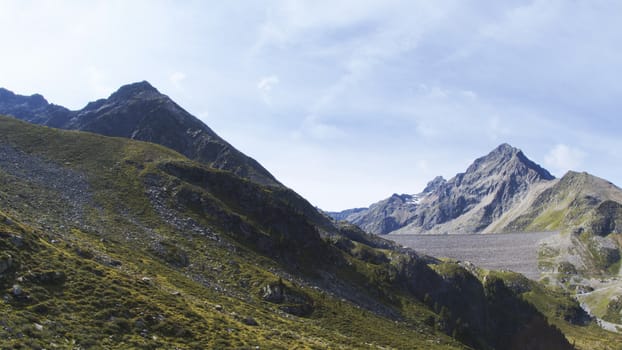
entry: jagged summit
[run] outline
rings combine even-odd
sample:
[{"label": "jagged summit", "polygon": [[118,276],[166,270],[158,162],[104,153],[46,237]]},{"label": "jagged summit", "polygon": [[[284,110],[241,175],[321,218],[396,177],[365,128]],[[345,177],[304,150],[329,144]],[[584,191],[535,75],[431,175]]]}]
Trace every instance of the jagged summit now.
[{"label": "jagged summit", "polygon": [[164,96],[154,87],[150,83],[146,81],[139,82],[128,84],[121,87],[109,97],[109,100],[120,100],[132,98],[147,98],[160,97]]},{"label": "jagged summit", "polygon": [[521,150],[504,142],[488,154],[475,160],[464,174],[479,173],[478,175],[484,175],[491,176],[495,174],[502,176],[513,173],[515,171],[523,174],[528,171],[532,171],[532,176],[546,180],[551,180],[555,178],[548,171],[526,157]]},{"label": "jagged summit", "polygon": [[520,149],[516,148],[507,143],[502,143],[491,152],[492,153],[515,153],[520,152]]},{"label": "jagged summit", "polygon": [[427,184],[423,191],[423,193],[430,193],[435,191],[436,190],[445,183],[448,181],[441,176],[437,176]]},{"label": "jagged summit", "polygon": [[47,100],[43,96],[39,94],[34,94],[30,96],[25,96],[17,95],[11,91],[4,88],[0,88],[0,100],[7,101],[11,101],[14,103],[24,104],[30,106],[34,108],[38,108],[49,104]]},{"label": "jagged summit", "polygon": [[40,95],[26,96],[17,95],[5,89],[0,90],[0,114],[9,115],[32,123],[64,129],[88,131],[108,136],[123,137],[160,144],[176,151],[191,159],[199,161],[212,167],[229,171],[263,185],[282,186],[269,172],[253,159],[243,154],[219,136],[200,120],[189,113],[146,81],[142,81],[122,86],[107,98],[88,103],[82,110],[71,111],[63,107],[50,104]]}]

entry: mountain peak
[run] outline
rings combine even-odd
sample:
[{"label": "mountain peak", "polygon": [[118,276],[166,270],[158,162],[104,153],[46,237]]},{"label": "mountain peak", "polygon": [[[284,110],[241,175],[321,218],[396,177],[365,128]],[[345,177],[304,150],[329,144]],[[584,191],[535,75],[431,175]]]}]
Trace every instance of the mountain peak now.
[{"label": "mountain peak", "polygon": [[427,184],[423,191],[423,193],[430,193],[435,191],[442,185],[448,181],[441,176],[437,176]]},{"label": "mountain peak", "polygon": [[511,154],[514,154],[520,152],[520,149],[514,147],[507,143],[502,143],[502,144],[495,148],[491,153]]},{"label": "mountain peak", "polygon": [[112,100],[136,98],[140,97],[142,98],[147,97],[147,98],[163,96],[160,92],[147,81],[138,82],[129,84],[122,86],[108,98]]},{"label": "mountain peak", "polygon": [[40,94],[34,94],[30,96],[26,96],[18,95],[13,92],[9,90],[4,88],[0,88],[0,103],[5,102],[3,101],[9,102],[23,104],[33,108],[38,108],[46,106],[49,104],[47,100]]},{"label": "mountain peak", "polygon": [[505,173],[506,174],[529,171],[533,171],[536,177],[545,180],[551,180],[556,178],[545,169],[525,156],[521,150],[506,143],[502,143],[487,155],[477,159],[473,163],[467,170],[465,174],[486,174],[486,176]]},{"label": "mountain peak", "polygon": [[485,156],[478,159],[487,160],[495,160],[501,162],[505,162],[507,161],[516,155],[523,152],[519,148],[514,147],[507,143],[503,143],[495,148],[490,153]]}]

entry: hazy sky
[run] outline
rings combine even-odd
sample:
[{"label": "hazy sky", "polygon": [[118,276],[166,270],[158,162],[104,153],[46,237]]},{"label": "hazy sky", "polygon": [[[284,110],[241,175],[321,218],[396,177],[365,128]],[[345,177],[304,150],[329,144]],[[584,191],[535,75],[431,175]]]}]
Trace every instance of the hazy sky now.
[{"label": "hazy sky", "polygon": [[367,205],[395,193],[417,193],[437,174],[449,178],[504,141],[520,148],[531,158],[560,177],[569,169],[588,171],[622,186],[622,128],[619,116],[622,109],[622,1],[575,0],[550,1],[362,1],[23,1],[0,0],[1,46],[0,85],[20,94],[41,93],[51,102],[77,110],[88,102],[108,95],[125,83],[147,80],[242,151],[258,160],[279,179],[322,209],[335,210]]}]

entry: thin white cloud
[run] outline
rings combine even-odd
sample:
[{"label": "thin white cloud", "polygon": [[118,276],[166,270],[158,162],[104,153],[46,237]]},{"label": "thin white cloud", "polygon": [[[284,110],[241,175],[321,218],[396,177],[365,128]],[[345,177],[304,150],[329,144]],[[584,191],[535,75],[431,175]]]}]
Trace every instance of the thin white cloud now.
[{"label": "thin white cloud", "polygon": [[174,87],[178,89],[182,87],[182,83],[186,78],[186,74],[182,72],[178,71],[173,73],[169,76],[169,80]]},{"label": "thin white cloud", "polygon": [[585,152],[579,149],[563,144],[558,144],[553,147],[545,157],[545,165],[551,169],[555,173],[560,176],[569,170],[580,170],[580,166],[581,166],[585,157]]},{"label": "thin white cloud", "polygon": [[509,43],[514,44],[529,44],[536,40],[542,40],[541,34],[546,31],[547,27],[559,25],[557,20],[561,13],[562,3],[558,0],[536,0],[527,4],[509,9],[500,21],[491,24],[481,29],[481,33],[485,36]]},{"label": "thin white cloud", "polygon": [[269,76],[261,78],[257,85],[257,88],[262,91],[266,91],[268,92],[272,90],[273,86],[279,83],[279,79],[277,76],[271,75],[273,76]]},{"label": "thin white cloud", "polygon": [[301,128],[301,132],[296,134],[301,135],[306,135],[316,140],[331,140],[340,139],[346,136],[345,132],[336,126],[321,120],[315,115],[310,115],[305,118]]},{"label": "thin white cloud", "polygon": [[257,84],[257,88],[259,91],[264,102],[268,105],[272,105],[272,98],[271,93],[274,87],[279,84],[280,80],[276,75],[272,75],[261,78]]},{"label": "thin white cloud", "polygon": [[489,126],[488,124],[489,132],[489,138],[493,141],[498,141],[507,142],[504,138],[511,134],[511,130],[505,126],[499,116],[494,116],[489,119]]}]

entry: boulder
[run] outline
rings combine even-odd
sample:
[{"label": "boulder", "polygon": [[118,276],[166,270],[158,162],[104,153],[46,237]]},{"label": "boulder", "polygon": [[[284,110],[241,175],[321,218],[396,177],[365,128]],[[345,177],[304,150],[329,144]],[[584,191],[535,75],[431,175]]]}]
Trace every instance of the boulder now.
[{"label": "boulder", "polygon": [[268,284],[262,288],[262,298],[266,301],[274,303],[280,303],[284,301],[284,286],[280,282],[277,284]]},{"label": "boulder", "polygon": [[29,280],[38,284],[51,285],[59,285],[64,283],[66,279],[65,273],[61,271],[43,271],[41,272],[35,272],[28,276]]},{"label": "boulder", "polygon": [[302,317],[310,315],[314,309],[314,302],[309,296],[302,292],[288,287],[280,280],[276,283],[272,283],[268,284],[261,289],[262,298],[266,301],[280,305],[278,308],[282,311],[293,315]]},{"label": "boulder", "polygon": [[11,292],[14,297],[19,297],[23,294],[23,290],[21,286],[16,284],[11,288]]},{"label": "boulder", "polygon": [[242,319],[242,323],[249,326],[258,326],[258,325],[257,321],[253,318],[249,316]]},{"label": "boulder", "polygon": [[13,259],[11,255],[7,254],[2,254],[4,255],[0,255],[0,274],[2,274],[8,270],[13,264]]}]

